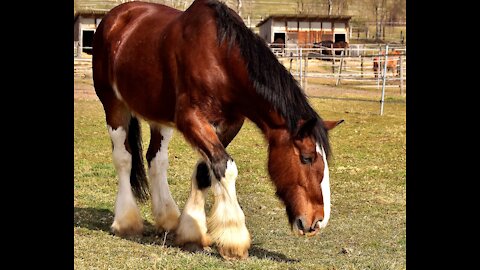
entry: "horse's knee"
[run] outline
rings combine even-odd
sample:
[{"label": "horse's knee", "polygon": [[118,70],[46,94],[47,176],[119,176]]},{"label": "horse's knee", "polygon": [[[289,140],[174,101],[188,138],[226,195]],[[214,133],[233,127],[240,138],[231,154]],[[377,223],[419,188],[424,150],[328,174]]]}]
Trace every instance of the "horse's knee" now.
[{"label": "horse's knee", "polygon": [[233,161],[231,157],[225,152],[211,159],[211,169],[215,176],[217,180],[219,180],[225,177],[226,169],[227,171],[228,162],[229,160]]}]

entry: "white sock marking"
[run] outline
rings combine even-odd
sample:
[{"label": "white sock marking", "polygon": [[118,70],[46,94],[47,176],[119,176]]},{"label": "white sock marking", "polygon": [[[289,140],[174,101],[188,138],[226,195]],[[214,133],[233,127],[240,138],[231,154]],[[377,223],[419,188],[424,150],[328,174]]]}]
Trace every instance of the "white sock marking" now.
[{"label": "white sock marking", "polygon": [[195,169],[192,176],[191,187],[191,191],[181,216],[180,217],[179,225],[176,232],[178,241],[182,244],[189,242],[195,242],[204,245],[209,245],[206,243],[207,227],[206,216],[204,207],[205,203],[205,196],[208,189],[200,190],[198,187],[196,177],[198,164],[202,162],[200,159],[195,166]]},{"label": "white sock marking", "polygon": [[127,135],[125,130],[122,126],[114,130],[109,125],[108,129],[113,145],[113,162],[119,178],[118,187],[118,191],[115,206],[115,220],[121,219],[130,211],[138,211],[138,209],[132,192],[130,182],[130,176],[132,157],[130,153],[126,149],[124,144]]},{"label": "white sock marking", "polygon": [[222,178],[220,181],[212,180],[212,187],[215,197],[215,202],[212,208],[212,214],[209,220],[209,228],[211,232],[212,239],[219,245],[224,246],[234,246],[239,247],[240,250],[247,249],[250,245],[250,236],[245,224],[245,216],[238,202],[235,187],[235,183],[238,172],[235,162],[232,160],[227,161],[227,167],[225,173],[225,178]]},{"label": "white sock marking", "polygon": [[157,224],[170,231],[177,224],[177,220],[180,214],[178,207],[171,194],[167,179],[167,171],[169,163],[168,158],[168,146],[173,134],[173,128],[162,126],[160,126],[160,132],[162,136],[161,147],[154,157],[150,162],[149,177],[151,184],[151,188],[152,208],[154,217]]}]

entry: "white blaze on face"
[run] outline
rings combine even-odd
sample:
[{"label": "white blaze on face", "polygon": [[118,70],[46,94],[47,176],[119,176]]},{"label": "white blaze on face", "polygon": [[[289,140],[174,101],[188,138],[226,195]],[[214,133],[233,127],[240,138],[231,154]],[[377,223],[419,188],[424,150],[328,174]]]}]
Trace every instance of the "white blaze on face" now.
[{"label": "white blaze on face", "polygon": [[318,143],[316,145],[316,149],[317,153],[321,155],[323,159],[324,163],[324,170],[323,179],[321,183],[321,187],[323,199],[324,207],[324,217],[322,221],[318,223],[320,229],[325,228],[329,220],[330,216],[331,209],[330,196],[330,187],[328,163],[327,163],[325,151],[324,150],[322,146],[321,149]]}]

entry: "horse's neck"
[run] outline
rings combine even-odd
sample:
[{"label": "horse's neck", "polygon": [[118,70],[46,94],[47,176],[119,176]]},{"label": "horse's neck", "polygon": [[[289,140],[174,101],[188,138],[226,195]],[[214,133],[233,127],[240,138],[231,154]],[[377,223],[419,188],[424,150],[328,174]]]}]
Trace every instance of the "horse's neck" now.
[{"label": "horse's neck", "polygon": [[263,109],[267,108],[266,110],[261,113],[258,113],[263,110],[257,111],[256,117],[250,118],[250,120],[256,124],[262,132],[265,137],[269,143],[269,144],[278,142],[280,138],[281,139],[286,137],[290,137],[290,133],[288,130],[285,119],[281,116],[274,110],[270,108],[269,110],[268,106],[261,108]]}]

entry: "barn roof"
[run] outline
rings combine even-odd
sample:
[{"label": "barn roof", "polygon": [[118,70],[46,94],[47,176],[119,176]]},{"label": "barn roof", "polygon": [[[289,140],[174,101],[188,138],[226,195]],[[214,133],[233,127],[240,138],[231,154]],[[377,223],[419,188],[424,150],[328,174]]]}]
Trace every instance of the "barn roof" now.
[{"label": "barn roof", "polygon": [[74,16],[75,18],[79,16],[80,15],[102,15],[106,14],[109,10],[118,5],[123,1],[115,0],[75,0],[74,3]]},{"label": "barn roof", "polygon": [[92,16],[95,17],[99,17],[94,15],[100,15],[100,17],[102,17],[110,10],[101,10],[97,9],[95,10],[91,9],[93,10],[88,10],[74,11],[74,23],[78,20],[79,16],[86,17]]},{"label": "barn roof", "polygon": [[324,15],[304,14],[300,15],[284,14],[279,14],[275,15],[271,15],[266,18],[257,24],[256,27],[260,26],[266,22],[271,19],[282,20],[290,20],[288,19],[315,21],[336,20],[350,20],[352,16],[340,15]]}]

